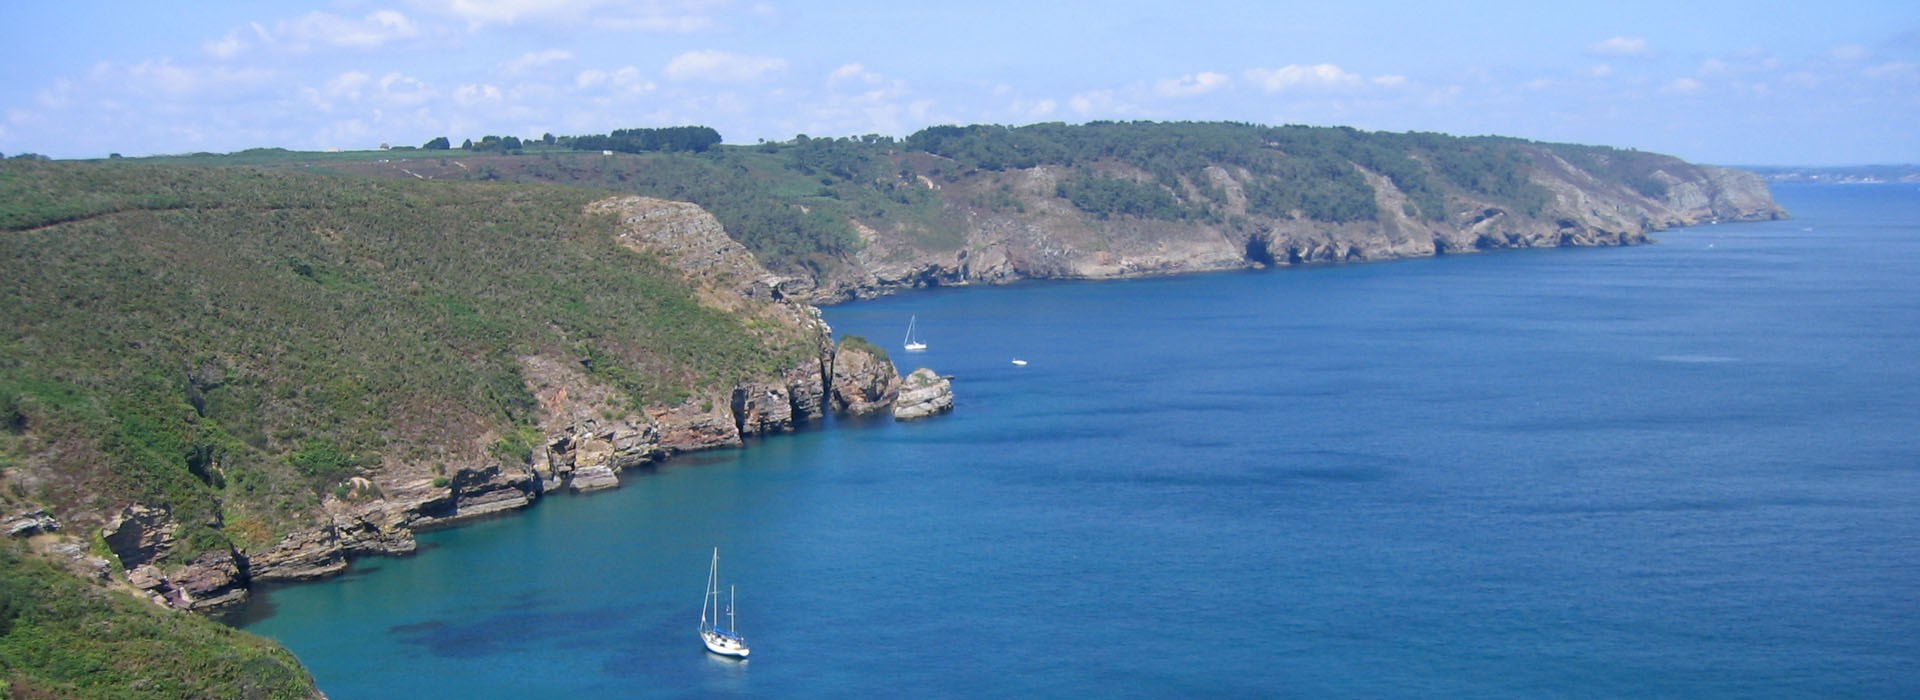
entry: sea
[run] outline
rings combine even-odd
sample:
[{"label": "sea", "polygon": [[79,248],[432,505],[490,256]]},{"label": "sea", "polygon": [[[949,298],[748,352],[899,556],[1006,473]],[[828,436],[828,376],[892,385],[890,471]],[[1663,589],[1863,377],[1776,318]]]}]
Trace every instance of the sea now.
[{"label": "sea", "polygon": [[[423,535],[413,557],[362,560],[336,580],[266,588],[229,623],[278,640],[299,656],[331,698],[1375,698],[1920,698],[1920,184],[1774,186],[1792,220],[1670,229],[1649,246],[1518,251],[1109,282],[1054,282],[916,292],[824,309],[838,336],[860,335],[888,349],[903,372],[925,366],[953,379],[955,411],[920,422],[845,418],[624,474],[615,492],[552,496],[519,514]],[[695,634],[714,549],[751,660],[711,656]],[[898,351],[910,318],[927,351]]]}]

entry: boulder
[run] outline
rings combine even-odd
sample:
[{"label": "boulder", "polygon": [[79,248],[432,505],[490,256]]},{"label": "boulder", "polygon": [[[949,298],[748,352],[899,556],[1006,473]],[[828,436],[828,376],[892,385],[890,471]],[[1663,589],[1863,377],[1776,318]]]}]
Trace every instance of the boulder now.
[{"label": "boulder", "polygon": [[36,509],[7,518],[4,522],[0,522],[0,529],[4,529],[10,537],[30,537],[34,535],[49,533],[59,530],[59,522],[43,509]]},{"label": "boulder", "polygon": [[575,492],[588,492],[619,487],[619,481],[613,469],[605,464],[578,468],[572,471],[568,486]]}]

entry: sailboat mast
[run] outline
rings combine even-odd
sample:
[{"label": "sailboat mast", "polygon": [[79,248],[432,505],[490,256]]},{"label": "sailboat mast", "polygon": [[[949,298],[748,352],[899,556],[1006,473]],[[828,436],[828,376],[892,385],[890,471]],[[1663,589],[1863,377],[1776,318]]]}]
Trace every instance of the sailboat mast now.
[{"label": "sailboat mast", "polygon": [[728,608],[729,622],[729,634],[736,634],[736,627],[734,601],[734,587],[730,585],[729,592],[729,604]]},{"label": "sailboat mast", "polygon": [[707,628],[707,612],[709,604],[714,607],[714,615],[716,624],[718,615],[717,600],[717,546],[714,550],[710,571],[709,579],[703,592],[703,603],[700,626],[703,631]]}]

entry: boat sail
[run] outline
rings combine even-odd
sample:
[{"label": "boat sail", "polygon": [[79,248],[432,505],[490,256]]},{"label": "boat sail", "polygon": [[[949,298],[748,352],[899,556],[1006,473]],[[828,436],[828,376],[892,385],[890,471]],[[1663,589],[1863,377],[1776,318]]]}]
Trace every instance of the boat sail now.
[{"label": "boat sail", "polygon": [[[746,659],[750,652],[749,644],[735,632],[735,617],[733,601],[733,589],[730,585],[726,609],[728,624],[724,631],[718,625],[720,613],[717,570],[719,553],[715,547],[702,609],[699,632],[703,642],[710,652],[724,656]],[[712,609],[711,624],[708,613]]]},{"label": "boat sail", "polygon": [[904,347],[906,351],[912,352],[916,352],[925,350],[927,346],[924,342],[917,341],[914,337],[914,327],[917,320],[917,316],[911,317],[905,340]]}]

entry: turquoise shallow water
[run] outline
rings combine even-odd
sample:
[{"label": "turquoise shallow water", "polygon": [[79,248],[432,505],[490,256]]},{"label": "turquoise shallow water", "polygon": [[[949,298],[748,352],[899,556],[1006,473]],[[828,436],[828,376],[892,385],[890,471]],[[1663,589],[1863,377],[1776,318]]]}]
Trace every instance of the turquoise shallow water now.
[{"label": "turquoise shallow water", "polygon": [[[957,412],[927,422],[845,421],[627,475],[618,492],[549,499],[524,514],[424,536],[417,557],[362,561],[343,579],[269,590],[236,620],[291,647],[335,700],[382,697],[1199,697],[1920,697],[1920,229],[1920,188],[1889,185],[1776,187],[1795,220],[1670,231],[1653,247],[1518,252],[1393,263],[1106,283],[1046,284],[922,293],[827,309],[834,328],[896,348],[910,314],[930,351],[894,358],[956,376]],[[744,665],[707,656],[694,633],[710,547],[739,591],[740,629],[756,646]]]}]

